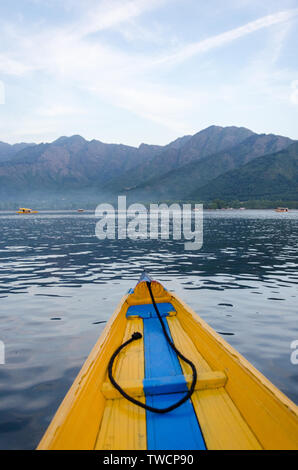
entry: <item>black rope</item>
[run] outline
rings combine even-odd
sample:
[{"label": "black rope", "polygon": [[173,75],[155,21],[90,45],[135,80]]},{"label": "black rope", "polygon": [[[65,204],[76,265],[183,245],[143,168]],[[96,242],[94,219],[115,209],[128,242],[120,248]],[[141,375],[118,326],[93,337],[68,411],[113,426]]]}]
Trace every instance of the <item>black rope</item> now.
[{"label": "black rope", "polygon": [[108,366],[108,375],[110,380],[114,387],[118,390],[121,395],[129,401],[140,407],[152,412],[163,414],[171,411],[177,408],[187,401],[191,396],[194,392],[197,379],[197,373],[195,365],[179,351],[171,340],[167,332],[161,316],[157,307],[151,288],[151,283],[147,281],[146,283],[150,294],[151,299],[159,320],[161,324],[163,331],[167,341],[171,347],[180,358],[185,362],[190,365],[193,373],[193,378],[191,386],[186,395],[177,402],[170,406],[165,408],[158,408],[152,407],[143,403],[128,395],[120,386],[115,380],[112,373],[113,365],[115,359],[122,349],[124,349],[126,346],[134,341],[142,338],[142,334],[139,332],[134,332],[129,340],[128,340],[119,347],[116,350],[111,357]]}]

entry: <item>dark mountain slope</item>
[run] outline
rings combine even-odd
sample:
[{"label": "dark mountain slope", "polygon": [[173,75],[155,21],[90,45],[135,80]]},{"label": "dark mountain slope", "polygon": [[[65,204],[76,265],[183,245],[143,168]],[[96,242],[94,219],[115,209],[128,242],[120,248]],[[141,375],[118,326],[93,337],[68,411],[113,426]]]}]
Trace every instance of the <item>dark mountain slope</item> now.
[{"label": "dark mountain slope", "polygon": [[26,147],[15,155],[8,161],[0,163],[0,177],[2,192],[5,188],[45,190],[56,189],[63,190],[88,187],[92,185],[99,186],[116,176],[139,164],[140,158],[145,158],[146,154],[154,155],[158,149],[153,148],[140,151],[136,148],[123,145],[107,144],[94,140],[89,142],[79,136],[62,137],[50,144],[40,144],[33,147]]},{"label": "dark mountain slope", "polygon": [[185,199],[201,186],[203,186],[216,177],[230,170],[237,168],[258,157],[278,151],[286,148],[294,142],[290,139],[282,136],[254,134],[239,144],[225,151],[217,153],[174,170],[158,178],[154,178],[142,185],[138,185],[134,192],[141,199],[145,199],[153,197],[169,199]]},{"label": "dark mountain slope", "polygon": [[298,200],[298,143],[296,142],[288,148],[276,153],[257,158],[236,170],[230,171],[214,179],[208,184],[192,193],[192,197],[196,199],[207,200],[212,200],[218,198],[228,200],[240,200],[242,201],[254,199],[281,200]]},{"label": "dark mountain slope", "polygon": [[127,189],[131,189],[144,183],[153,178],[159,178],[160,176],[194,161],[200,160],[208,156],[227,149],[236,145],[243,141],[248,137],[255,134],[251,131],[242,127],[226,127],[212,126],[197,133],[193,136],[186,136],[173,142],[166,146],[150,160],[146,159],[142,163],[132,170],[111,181],[107,186],[108,189],[117,192]]},{"label": "dark mountain slope", "polygon": [[[293,161],[293,150],[288,154],[284,149],[293,149],[292,141],[285,137],[270,135],[257,135],[245,128],[212,126],[192,136],[184,136],[165,146],[142,144],[137,148],[124,145],[106,144],[97,140],[88,141],[78,135],[70,137],[62,137],[51,143],[35,145],[29,144],[17,144],[13,147],[0,142],[0,155],[11,153],[9,159],[0,162],[0,193],[2,204],[7,200],[22,203],[26,200],[43,201],[56,200],[58,205],[62,200],[99,201],[114,200],[118,194],[127,194],[130,200],[144,201],[227,198],[237,198],[250,194],[251,198],[261,197],[262,192],[275,198],[277,194],[296,194],[292,186],[295,182],[295,158]],[[254,168],[258,171],[257,186],[253,186]],[[257,191],[255,197],[247,188],[253,188]],[[284,160],[278,159],[275,155],[283,155]],[[262,185],[259,181],[263,174],[264,178]],[[242,167],[245,173],[237,173]],[[266,170],[261,165],[265,166],[272,162]]]},{"label": "dark mountain slope", "polygon": [[25,148],[34,146],[36,144],[30,143],[20,143],[11,145],[4,142],[0,142],[0,162],[7,161],[9,160],[20,151],[24,149]]}]

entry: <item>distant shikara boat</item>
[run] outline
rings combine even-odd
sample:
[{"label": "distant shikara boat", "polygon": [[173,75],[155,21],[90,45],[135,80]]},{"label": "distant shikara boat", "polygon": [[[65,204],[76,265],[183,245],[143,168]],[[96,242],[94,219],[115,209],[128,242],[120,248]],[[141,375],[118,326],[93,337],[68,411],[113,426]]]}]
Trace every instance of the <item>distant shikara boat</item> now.
[{"label": "distant shikara boat", "polygon": [[288,208],[285,208],[279,207],[274,210],[277,212],[288,212]]},{"label": "distant shikara boat", "polygon": [[84,209],[77,209],[77,212],[84,212]]},{"label": "distant shikara boat", "polygon": [[123,297],[63,401],[39,444],[38,449],[164,450],[227,449],[298,449],[298,421],[297,406],[259,372],[176,295],[143,273],[137,285]]},{"label": "distant shikara boat", "polygon": [[38,211],[30,209],[31,208],[18,208],[20,209],[16,212],[19,214],[34,214],[38,213]]}]

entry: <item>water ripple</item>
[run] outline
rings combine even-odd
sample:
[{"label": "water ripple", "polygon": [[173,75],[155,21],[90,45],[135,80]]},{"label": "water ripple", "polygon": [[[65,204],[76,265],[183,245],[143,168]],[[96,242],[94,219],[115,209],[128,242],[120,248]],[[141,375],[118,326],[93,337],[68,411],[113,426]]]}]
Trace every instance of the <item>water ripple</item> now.
[{"label": "water ripple", "polygon": [[221,335],[289,396],[298,403],[297,382],[298,368],[290,363],[290,343],[298,337],[297,306],[297,267],[298,212],[279,214],[269,211],[206,211],[204,221],[204,245],[199,252],[184,251],[184,240],[111,240],[99,241],[94,235],[96,220],[93,213],[78,214],[73,212],[41,213],[31,218],[22,218],[13,214],[0,213],[0,303],[1,339],[6,344],[6,364],[0,367],[0,448],[34,448],[38,442],[59,404],[123,294],[134,285],[142,269],[146,268],[153,277],[163,282],[170,291],[175,291]]}]

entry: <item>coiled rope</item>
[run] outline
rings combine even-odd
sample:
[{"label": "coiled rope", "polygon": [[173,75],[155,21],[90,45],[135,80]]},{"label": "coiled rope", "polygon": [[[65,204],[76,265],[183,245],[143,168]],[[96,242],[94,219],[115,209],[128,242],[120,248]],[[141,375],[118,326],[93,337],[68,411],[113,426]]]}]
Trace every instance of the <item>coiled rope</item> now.
[{"label": "coiled rope", "polygon": [[195,389],[197,378],[197,371],[195,365],[177,349],[169,336],[159,311],[154,298],[151,287],[151,282],[146,281],[150,296],[158,318],[161,324],[164,335],[169,345],[177,355],[179,357],[191,367],[193,375],[192,383],[190,388],[186,394],[178,401],[172,405],[164,408],[156,408],[145,404],[128,395],[115,380],[112,373],[113,365],[116,358],[120,351],[132,342],[142,338],[142,334],[139,332],[134,332],[130,339],[117,348],[111,357],[108,366],[108,375],[112,384],[121,395],[129,401],[138,406],[152,412],[161,414],[170,412],[177,408],[187,401],[192,395]]}]

